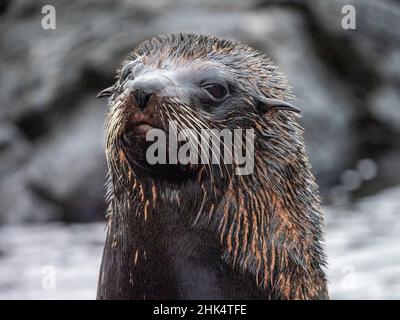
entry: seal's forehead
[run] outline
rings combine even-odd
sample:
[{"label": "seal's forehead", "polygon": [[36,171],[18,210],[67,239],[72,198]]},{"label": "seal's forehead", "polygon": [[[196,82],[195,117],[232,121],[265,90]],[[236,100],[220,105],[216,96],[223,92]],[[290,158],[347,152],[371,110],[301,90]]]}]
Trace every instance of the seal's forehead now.
[{"label": "seal's forehead", "polygon": [[219,50],[223,49],[227,50],[232,49],[238,44],[231,40],[219,38],[214,36],[177,33],[179,34],[168,34],[158,35],[144,42],[138,46],[137,51],[143,54],[153,53],[156,51],[163,51],[167,50],[172,53],[174,52],[178,55],[182,55],[187,54],[191,56],[199,54],[205,54],[213,50]]},{"label": "seal's forehead", "polygon": [[170,34],[158,35],[140,44],[136,48],[124,64],[137,59],[150,69],[172,69],[179,70],[180,68],[196,70],[203,68],[217,69],[227,77],[238,81],[256,83],[262,86],[269,86],[269,79],[277,79],[274,67],[268,58],[258,51],[246,45],[236,41],[207,35],[187,34],[177,34]]},{"label": "seal's forehead", "polygon": [[214,36],[191,34],[166,34],[156,36],[140,44],[133,52],[132,58],[142,57],[146,57],[147,61],[145,63],[151,64],[158,63],[162,64],[162,61],[168,60],[171,62],[178,62],[183,60],[190,61],[201,60],[214,61],[222,63],[229,63],[231,64],[243,59],[249,58],[257,52],[247,46],[232,40],[220,38]]}]

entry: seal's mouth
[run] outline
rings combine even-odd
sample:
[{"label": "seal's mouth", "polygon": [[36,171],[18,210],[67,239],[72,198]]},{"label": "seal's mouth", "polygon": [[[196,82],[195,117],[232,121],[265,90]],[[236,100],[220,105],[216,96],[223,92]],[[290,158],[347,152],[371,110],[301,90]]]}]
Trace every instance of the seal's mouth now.
[{"label": "seal's mouth", "polygon": [[136,132],[137,136],[140,137],[145,138],[148,132],[153,129],[157,129],[158,128],[155,124],[146,122],[139,122],[135,123],[132,123],[127,131],[132,131]]},{"label": "seal's mouth", "polygon": [[128,125],[127,123],[126,131],[136,130],[141,133],[146,134],[149,130],[154,129],[164,129],[161,127],[163,127],[159,120],[153,116],[142,112],[138,112],[133,115],[129,121]]},{"label": "seal's mouth", "polygon": [[189,164],[185,164],[177,163],[171,164],[169,157],[169,143],[167,138],[164,145],[160,145],[159,152],[165,152],[166,156],[166,163],[150,163],[147,152],[150,146],[154,144],[154,140],[147,141],[146,137],[150,130],[158,129],[168,137],[168,125],[162,122],[160,114],[156,112],[148,113],[139,111],[132,115],[126,124],[121,136],[120,143],[123,147],[125,153],[130,166],[140,179],[145,179],[150,178],[157,181],[175,184],[180,184],[186,181],[194,180],[198,177],[197,173],[199,169]]}]

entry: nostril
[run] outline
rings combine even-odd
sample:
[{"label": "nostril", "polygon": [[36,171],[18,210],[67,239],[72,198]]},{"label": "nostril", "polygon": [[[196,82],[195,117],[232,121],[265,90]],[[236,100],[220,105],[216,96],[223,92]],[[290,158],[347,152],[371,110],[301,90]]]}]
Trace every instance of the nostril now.
[{"label": "nostril", "polygon": [[149,93],[141,89],[139,89],[134,91],[134,93],[137,104],[138,107],[142,110],[144,110],[147,106],[152,94],[153,93]]},{"label": "nostril", "polygon": [[144,98],[143,99],[143,107],[146,108],[150,99],[150,98],[152,94],[145,94]]}]

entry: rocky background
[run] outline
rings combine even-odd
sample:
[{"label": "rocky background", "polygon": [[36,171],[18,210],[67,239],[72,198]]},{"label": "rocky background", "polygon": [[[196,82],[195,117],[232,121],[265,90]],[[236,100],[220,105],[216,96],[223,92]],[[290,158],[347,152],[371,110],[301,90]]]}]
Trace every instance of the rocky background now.
[{"label": "rocky background", "polygon": [[[26,252],[43,252],[39,263],[46,264],[46,258],[68,246],[60,244],[71,238],[77,245],[72,257],[81,257],[90,251],[91,239],[104,239],[99,225],[86,225],[87,229],[76,223],[103,220],[105,206],[104,201],[105,162],[102,143],[106,102],[96,99],[96,93],[112,83],[115,71],[124,57],[135,45],[157,33],[175,31],[210,33],[240,40],[266,53],[287,77],[298,98],[297,104],[303,111],[302,122],[306,130],[307,147],[326,207],[328,226],[328,247],[332,264],[332,290],[337,298],[386,297],[400,297],[400,252],[395,250],[381,257],[381,251],[400,244],[400,233],[396,222],[399,214],[400,152],[400,6],[396,0],[297,0],[267,1],[255,0],[149,1],[107,0],[63,1],[3,0],[0,5],[0,223],[0,259],[3,270],[0,276],[0,297],[35,297],[27,287],[28,279],[21,276],[34,270],[35,263]],[[341,291],[339,283],[356,267],[364,271],[363,285],[354,291]],[[41,9],[47,3],[56,7],[56,30],[42,30],[41,25]],[[344,30],[341,26],[342,17],[341,8],[350,3],[356,8],[356,30]],[[89,271],[92,278],[82,290],[86,293],[76,297],[89,297],[95,290],[95,275]],[[371,281],[370,262],[382,272],[376,275],[376,287],[367,285]],[[59,262],[71,257],[71,250],[64,250]],[[79,274],[78,263],[69,269],[72,275]],[[351,258],[358,250],[365,253],[359,260]],[[70,226],[56,224],[54,228],[48,222],[74,223]],[[98,266],[100,250],[95,262],[90,258],[90,266]],[[55,297],[68,297],[67,291],[63,291]],[[15,271],[24,263],[25,273]],[[93,236],[81,234],[90,229]],[[30,230],[29,223],[37,224]],[[370,287],[379,289],[367,292]]]}]

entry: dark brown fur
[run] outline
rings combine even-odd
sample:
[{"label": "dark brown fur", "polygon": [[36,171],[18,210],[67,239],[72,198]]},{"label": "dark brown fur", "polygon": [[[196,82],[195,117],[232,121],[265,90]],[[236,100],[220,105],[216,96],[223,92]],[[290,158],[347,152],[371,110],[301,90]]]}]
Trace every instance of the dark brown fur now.
[{"label": "dark brown fur", "polygon": [[227,128],[253,128],[255,132],[255,168],[253,174],[246,176],[233,175],[234,166],[199,166],[186,169],[197,177],[171,183],[144,173],[136,168],[132,148],[120,141],[134,112],[138,112],[131,97],[120,90],[121,71],[116,84],[110,89],[110,108],[106,123],[106,151],[109,175],[107,200],[109,204],[107,237],[99,280],[98,299],[224,298],[233,299],[328,299],[326,278],[323,269],[325,262],[322,244],[322,227],[323,221],[317,187],[304,148],[303,131],[294,112],[282,110],[261,110],[264,97],[285,100],[294,98],[284,79],[266,57],[251,48],[233,41],[213,37],[188,34],[160,35],[140,45],[123,65],[141,56],[144,64],[160,69],[165,61],[176,66],[199,60],[199,64],[210,60],[218,64],[233,81],[236,92],[229,115],[205,117],[195,108],[177,100],[167,99],[150,104],[148,114],[161,116],[157,120],[164,125],[167,119],[177,120],[183,128],[196,128],[203,126],[220,129]]}]

